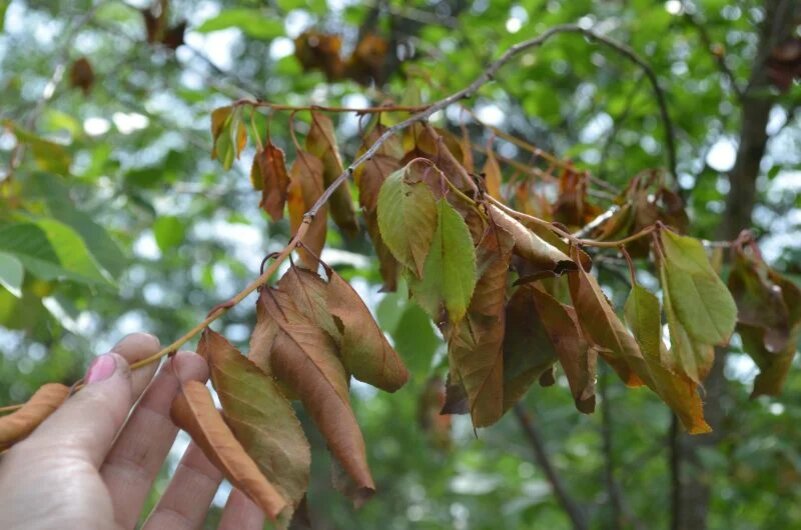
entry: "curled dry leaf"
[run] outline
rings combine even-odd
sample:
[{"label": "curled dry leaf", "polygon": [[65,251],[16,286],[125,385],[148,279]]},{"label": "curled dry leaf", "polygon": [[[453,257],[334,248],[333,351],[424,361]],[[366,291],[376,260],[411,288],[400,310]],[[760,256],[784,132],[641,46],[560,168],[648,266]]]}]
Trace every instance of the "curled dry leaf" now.
[{"label": "curled dry leaf", "polygon": [[[291,234],[296,234],[303,220],[303,216],[314,204],[324,192],[323,175],[323,165],[319,158],[304,151],[299,150],[289,172],[289,183],[287,194]],[[316,270],[318,265],[318,260],[315,256],[320,256],[326,241],[328,209],[327,203],[320,208],[311,223],[303,239],[303,243],[308,247],[309,251],[302,247],[298,249],[302,264],[309,269]]]},{"label": "curled dry leaf", "polygon": [[566,272],[573,272],[579,269],[577,263],[563,252],[537,235],[515,219],[510,216],[494,205],[490,204],[488,210],[493,221],[511,234],[515,242],[514,252],[528,263],[534,269],[527,274],[534,279],[538,277],[558,276]]},{"label": "curled dry leaf", "polygon": [[269,142],[255,154],[251,171],[251,180],[254,184],[254,188],[262,190],[262,198],[259,206],[275,221],[282,219],[284,208],[287,198],[287,190],[290,180],[287,173],[284,154],[283,150]]},{"label": "curled dry leaf", "polygon": [[[399,264],[383,241],[378,222],[378,198],[381,186],[390,175],[401,168],[402,147],[398,138],[393,136],[384,143],[376,154],[355,170],[354,177],[359,190],[359,201],[362,208],[369,235],[379,261],[381,275],[384,280],[384,291],[396,291],[399,268]],[[386,129],[380,124],[373,128],[366,138],[359,154],[366,151]]]},{"label": "curled dry leaf", "polygon": [[211,380],[220,400],[225,421],[245,450],[283,497],[293,508],[298,506],[305,494],[308,487],[311,458],[309,444],[291,405],[270,376],[261,371],[252,361],[246,358],[221,335],[207,328],[201,338],[198,347],[198,353],[206,359],[210,368]]},{"label": "curled dry leaf", "polygon": [[272,343],[269,361],[273,375],[290,387],[298,396],[325,438],[332,453],[356,485],[354,501],[358,503],[370,497],[376,489],[367,463],[365,444],[349,402],[348,385],[348,376],[336,353],[336,347],[331,337],[295,308],[291,294],[277,289],[264,288],[257,303],[264,308],[256,327],[265,326],[265,317],[269,317],[279,328]]},{"label": "curled dry leaf", "polygon": [[[336,141],[333,124],[328,116],[314,110],[311,114],[312,120],[311,127],[306,138],[306,147],[307,151],[321,160],[323,165],[323,180],[326,187],[331,185],[340,175],[344,173],[344,169]],[[331,215],[335,222],[346,234],[353,235],[358,231],[354,207],[347,181],[343,182],[336,190],[331,197],[330,202]]]},{"label": "curled dry leaf", "polygon": [[95,80],[94,72],[91,64],[86,57],[79,58],[71,65],[69,74],[70,84],[73,87],[80,88],[86,97],[90,92]]},{"label": "curled dry leaf", "polygon": [[488,145],[487,152],[487,157],[484,165],[482,171],[484,175],[486,191],[491,196],[496,199],[501,200],[501,169],[491,145]]},{"label": "curled dry leaf", "polygon": [[287,506],[287,502],[264,476],[259,468],[234,435],[215,406],[211,395],[205,385],[196,381],[189,381],[183,384],[181,393],[175,398],[170,411],[171,418],[176,425],[187,432],[210,460],[222,471],[226,478],[259,506],[270,519],[274,520]]},{"label": "curled dry leaf", "polygon": [[513,243],[512,236],[501,227],[490,224],[475,252],[478,269],[478,280],[465,317],[454,323],[447,331],[450,365],[467,393],[470,414],[475,427],[485,427],[497,422],[503,414],[504,392],[504,308],[506,295],[507,277]]},{"label": "curled dry leaf", "polygon": [[31,434],[36,428],[66,400],[70,392],[69,387],[55,382],[41,386],[22,407],[14,412],[0,418],[0,450],[4,450]]},{"label": "curled dry leaf", "polygon": [[326,271],[329,277],[326,300],[328,309],[341,335],[339,343],[340,352],[344,366],[356,379],[390,392],[396,391],[406,383],[409,374],[397,352],[391,346],[361,298],[349,284],[331,268],[326,265]]},{"label": "curled dry leaf", "polygon": [[580,332],[574,308],[562,304],[555,298],[541,289],[534,287],[531,292],[532,298],[543,327],[563,369],[574,399],[576,407],[579,411],[588,414],[595,411],[595,386],[597,362],[597,351],[590,347]]},{"label": "curled dry leaf", "polygon": [[[592,344],[597,345],[599,353],[616,371],[626,385],[634,387],[643,385],[648,372],[636,341],[627,330],[616,314],[613,307],[604,294],[595,278],[580,268],[577,273],[568,275],[571,298],[574,304],[578,322],[585,338]],[[578,261],[577,250],[574,246],[570,253]]]}]

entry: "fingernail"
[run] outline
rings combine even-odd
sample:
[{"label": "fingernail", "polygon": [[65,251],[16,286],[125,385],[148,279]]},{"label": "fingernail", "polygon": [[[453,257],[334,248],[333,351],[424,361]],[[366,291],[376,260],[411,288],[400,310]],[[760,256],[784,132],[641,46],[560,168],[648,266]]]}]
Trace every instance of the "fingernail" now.
[{"label": "fingernail", "polygon": [[86,384],[92,384],[107,379],[115,372],[116,366],[116,362],[113,356],[109,354],[105,354],[96,358],[91,364],[85,377]]}]

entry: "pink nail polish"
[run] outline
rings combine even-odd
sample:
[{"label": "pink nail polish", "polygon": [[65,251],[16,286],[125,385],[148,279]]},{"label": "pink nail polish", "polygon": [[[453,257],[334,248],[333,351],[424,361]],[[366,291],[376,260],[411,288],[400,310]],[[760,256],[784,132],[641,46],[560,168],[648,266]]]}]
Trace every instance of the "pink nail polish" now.
[{"label": "pink nail polish", "polygon": [[113,374],[116,368],[116,363],[114,357],[108,354],[104,354],[94,359],[86,374],[85,379],[86,384],[89,384],[105,380]]}]

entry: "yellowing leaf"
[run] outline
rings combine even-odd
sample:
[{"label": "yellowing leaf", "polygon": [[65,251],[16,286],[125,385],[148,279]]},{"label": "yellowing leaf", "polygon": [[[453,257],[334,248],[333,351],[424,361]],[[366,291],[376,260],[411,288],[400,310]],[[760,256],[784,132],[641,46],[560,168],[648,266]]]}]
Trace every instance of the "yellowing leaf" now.
[{"label": "yellowing leaf", "polygon": [[264,288],[258,302],[264,309],[263,316],[267,316],[275,322],[279,329],[273,341],[269,358],[273,375],[286,384],[298,395],[325,439],[332,453],[355,484],[354,499],[357,503],[369,498],[376,489],[367,463],[365,444],[349,402],[348,387],[348,376],[336,353],[334,342],[328,335],[299,312],[292,301],[292,294],[270,288]]},{"label": "yellowing leaf", "polygon": [[423,269],[437,226],[437,204],[434,196],[425,183],[417,178],[415,165],[420,163],[412,160],[406,167],[393,173],[386,179],[381,187],[378,198],[377,220],[382,238],[396,259],[420,278],[423,274]]},{"label": "yellowing leaf", "polygon": [[390,345],[362,300],[349,284],[332,269],[326,266],[329,281],[327,287],[327,306],[341,335],[339,343],[340,352],[344,366],[356,379],[393,393],[405,384],[408,378],[408,372],[399,356]]},{"label": "yellowing leaf", "polygon": [[675,413],[689,434],[698,434],[710,432],[712,428],[704,421],[702,402],[697,390],[697,383],[682,373],[674,373],[663,363],[666,356],[670,355],[661,339],[661,315],[658,298],[639,285],[634,284],[625,306],[626,319],[640,347],[651,377],[649,385]]},{"label": "yellowing leaf", "polygon": [[255,189],[262,189],[262,198],[259,206],[275,221],[282,219],[284,207],[288,194],[287,190],[290,182],[286,168],[283,150],[268,142],[263,149],[257,152],[254,158],[251,173],[251,180],[255,176],[254,183],[259,182],[260,186]]},{"label": "yellowing leaf", "polygon": [[[303,220],[304,215],[320,197],[324,191],[322,162],[316,157],[304,151],[298,151],[297,156],[289,172],[290,181],[287,194],[291,233],[296,234]],[[302,247],[298,249],[301,259],[301,263],[307,268],[316,270],[318,265],[318,259],[313,255],[320,256],[326,241],[328,208],[327,204],[320,208],[312,221],[302,241],[309,248],[310,252]]]},{"label": "yellowing leaf", "polygon": [[10,414],[0,417],[0,451],[9,448],[15,443],[25,438],[31,433],[68,398],[70,389],[64,385],[54,383],[42,385],[21,408]]},{"label": "yellowing leaf", "polygon": [[287,507],[287,502],[264,476],[257,465],[246,452],[225,422],[214,404],[212,397],[205,385],[197,381],[188,381],[182,385],[182,391],[173,402],[170,413],[173,422],[188,433],[210,461],[214,463],[231,483],[256,503],[269,518],[274,520],[283,509]]},{"label": "yellowing leaf", "polygon": [[199,341],[198,352],[209,364],[212,382],[221,402],[225,421],[245,450],[282,496],[294,508],[298,506],[305,494],[308,487],[311,457],[309,444],[292,407],[271,378],[238,351],[222,336],[207,328]]},{"label": "yellowing leaf", "polygon": [[430,250],[424,264],[422,279],[410,278],[410,286],[415,300],[435,318],[439,318],[440,308],[443,304],[452,323],[456,323],[465,315],[477,281],[476,258],[471,235],[464,221],[457,211],[444,198],[436,202],[437,224],[431,243]]},{"label": "yellowing leaf", "polygon": [[[574,274],[568,275],[571,297],[573,301],[579,325],[586,339],[599,348],[599,353],[616,371],[626,385],[634,387],[643,385],[643,377],[647,377],[648,372],[636,341],[628,332],[603,293],[596,279],[581,268]],[[570,254],[576,261],[578,258],[577,249],[573,247]]]},{"label": "yellowing leaf", "polygon": [[[321,160],[323,164],[323,179],[325,186],[330,186],[344,171],[336,141],[333,124],[327,116],[319,112],[313,111],[311,127],[306,139],[306,147],[307,151]],[[335,222],[346,234],[353,235],[358,231],[353,203],[347,181],[339,186],[330,199],[330,207],[332,216]]]},{"label": "yellowing leaf", "polygon": [[497,422],[503,414],[504,392],[504,308],[508,269],[513,241],[510,234],[499,227],[490,225],[475,251],[480,275],[466,316],[456,322],[447,330],[450,368],[461,382],[468,399],[468,408],[475,427],[484,427]]},{"label": "yellowing leaf", "polygon": [[676,316],[691,337],[696,341],[707,344],[724,344],[728,342],[736,324],[737,308],[726,286],[720,279],[711,266],[701,243],[695,239],[675,234],[667,230],[661,230],[661,242],[664,249],[664,267],[668,281],[667,293]]}]

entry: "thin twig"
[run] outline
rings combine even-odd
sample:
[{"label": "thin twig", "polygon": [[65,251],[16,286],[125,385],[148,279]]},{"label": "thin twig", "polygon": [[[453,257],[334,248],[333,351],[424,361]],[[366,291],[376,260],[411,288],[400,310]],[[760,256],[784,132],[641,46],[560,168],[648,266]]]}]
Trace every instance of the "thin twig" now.
[{"label": "thin twig", "polygon": [[519,402],[514,407],[514,411],[519,423],[533,450],[536,461],[543,471],[559,503],[570,519],[575,530],[586,530],[588,526],[584,512],[581,508],[569,494],[548,457],[542,437],[528,414]]}]

